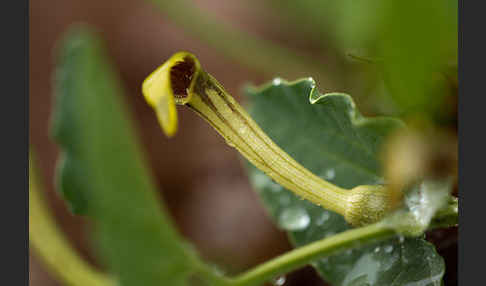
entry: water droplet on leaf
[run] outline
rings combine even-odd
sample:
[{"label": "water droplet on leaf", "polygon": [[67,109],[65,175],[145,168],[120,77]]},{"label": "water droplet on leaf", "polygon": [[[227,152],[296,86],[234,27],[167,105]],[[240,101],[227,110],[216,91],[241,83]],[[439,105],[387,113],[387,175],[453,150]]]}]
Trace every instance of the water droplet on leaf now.
[{"label": "water droplet on leaf", "polygon": [[273,279],[273,285],[277,286],[281,286],[285,284],[286,280],[285,276],[280,276]]},{"label": "water droplet on leaf", "polygon": [[277,78],[279,77],[273,79],[273,85],[277,86],[281,84],[282,81],[281,78]]},{"label": "water droplet on leaf", "polygon": [[330,180],[334,179],[336,174],[335,175],[335,170],[331,168],[332,169],[327,169],[324,174],[325,179]]},{"label": "water droplet on leaf", "polygon": [[292,207],[287,209],[286,209],[280,214],[279,219],[279,225],[283,228],[290,231],[303,230],[308,226],[310,222],[310,218],[306,210],[300,207]]}]

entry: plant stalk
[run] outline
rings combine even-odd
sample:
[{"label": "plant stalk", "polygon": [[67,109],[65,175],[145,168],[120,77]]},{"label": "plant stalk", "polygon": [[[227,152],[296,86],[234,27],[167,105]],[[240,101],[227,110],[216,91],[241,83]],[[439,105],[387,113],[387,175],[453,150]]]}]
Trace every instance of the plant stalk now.
[{"label": "plant stalk", "polygon": [[41,195],[37,174],[30,155],[29,164],[29,242],[37,254],[55,275],[59,279],[66,285],[77,286],[113,286],[117,284],[109,277],[96,270],[82,259],[69,244],[66,239],[58,228],[52,216],[49,212]]},{"label": "plant stalk", "polygon": [[378,242],[396,235],[394,230],[381,223],[377,223],[362,227],[349,230],[341,233],[292,250],[269,261],[263,263],[243,273],[232,278],[217,275],[213,270],[207,267],[198,272],[206,281],[212,285],[221,286],[246,286],[259,285],[276,277],[302,267],[311,262],[317,259],[321,259],[341,251],[369,243]]},{"label": "plant stalk", "polygon": [[[214,270],[201,261],[198,272],[210,285],[223,286],[245,286],[258,285],[284,274],[299,268],[313,261],[359,246],[360,247],[369,243],[377,243],[399,234],[393,226],[384,222],[379,222],[362,227],[348,230],[333,236],[302,246],[261,264],[243,273],[231,278],[217,274]],[[438,211],[431,224],[428,228],[428,230],[434,229],[438,227],[449,227],[457,225],[457,199],[451,197],[449,205]]]}]

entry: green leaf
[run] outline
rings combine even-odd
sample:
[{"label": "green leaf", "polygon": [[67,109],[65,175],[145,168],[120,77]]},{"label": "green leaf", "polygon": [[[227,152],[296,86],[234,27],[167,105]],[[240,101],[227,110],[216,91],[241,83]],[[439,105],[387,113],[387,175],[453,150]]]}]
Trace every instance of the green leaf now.
[{"label": "green leaf", "polygon": [[189,275],[194,269],[193,254],[185,245],[173,225],[165,209],[158,200],[154,183],[146,167],[126,106],[121,97],[121,89],[118,77],[107,58],[105,49],[99,36],[85,27],[78,27],[71,30],[61,43],[56,78],[56,106],[53,124],[53,135],[62,148],[62,160],[58,169],[59,187],[75,212],[87,214],[94,219],[96,237],[103,255],[111,271],[117,275],[121,285],[184,285]]},{"label": "green leaf", "polygon": [[[304,79],[289,84],[276,78],[271,85],[259,89],[251,88],[247,90],[250,100],[250,112],[253,118],[274,141],[301,164],[323,178],[345,188],[350,188],[360,185],[384,183],[378,158],[381,144],[386,136],[404,125],[400,121],[388,118],[366,118],[360,115],[350,97],[345,94],[334,93],[323,95],[319,94],[312,79]],[[397,237],[376,245],[361,247],[314,262],[314,266],[323,277],[333,285],[440,285],[444,270],[444,261],[436,252],[434,246],[420,238],[401,238]],[[251,180],[270,214],[282,229],[287,230],[293,244],[297,247],[343,231],[350,228],[341,216],[298,198],[289,191],[276,184],[254,167],[249,167]]]},{"label": "green leaf", "polygon": [[[443,74],[452,63],[457,63],[458,31],[458,0],[400,1],[377,0],[369,1],[341,0],[337,1],[323,0],[319,1],[309,0],[294,1],[290,0],[274,0],[271,6],[289,17],[301,33],[320,40],[325,47],[334,46],[343,53],[358,51],[382,59],[377,66],[380,72],[380,81],[375,82],[377,88],[381,89],[386,101],[393,106],[394,111],[411,115],[419,113],[424,116],[439,119],[438,115],[447,115],[447,98],[451,93],[449,84]],[[380,105],[384,102],[377,102],[373,105]],[[373,74],[372,69],[366,74]]]},{"label": "green leaf", "polygon": [[[425,2],[420,0],[402,1],[396,2],[381,0],[384,4],[381,13],[382,20],[380,24],[381,29],[376,31],[381,35],[377,44],[384,59],[383,68],[386,83],[394,100],[406,112],[410,114],[421,112],[426,116],[430,116],[434,113],[444,112],[445,96],[447,96],[450,88],[441,74],[451,63],[457,63],[458,32],[457,11],[457,1],[430,0]],[[412,12],[414,16],[410,18]]]}]

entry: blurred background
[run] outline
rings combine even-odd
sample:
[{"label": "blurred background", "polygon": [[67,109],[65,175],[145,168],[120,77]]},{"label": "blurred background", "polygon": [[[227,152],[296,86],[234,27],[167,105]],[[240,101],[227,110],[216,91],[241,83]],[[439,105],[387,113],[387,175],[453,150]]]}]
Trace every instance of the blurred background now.
[{"label": "blurred background", "polygon": [[[169,1],[105,0],[64,1],[56,0],[30,0],[30,142],[35,148],[49,203],[60,225],[84,258],[96,265],[97,261],[91,247],[89,222],[81,217],[71,215],[54,188],[54,169],[59,150],[49,136],[49,123],[52,107],[53,75],[56,43],[71,24],[81,22],[89,24],[101,32],[108,45],[109,52],[123,80],[125,91],[124,98],[128,103],[152,171],[165,201],[181,233],[196,245],[201,254],[230,273],[237,273],[291,249],[287,236],[273,225],[248,182],[240,157],[208,124],[187,109],[178,107],[180,124],[178,134],[170,140],[164,136],[151,109],[144,100],[140,89],[143,79],[175,52],[186,49],[198,56],[205,70],[217,78],[238,101],[245,102],[241,91],[245,84],[261,84],[278,76],[289,80],[313,76],[321,92],[339,91],[351,94],[364,115],[394,115],[405,119],[420,117],[453,134],[457,134],[457,1],[359,1],[226,0]],[[447,266],[445,285],[456,285],[457,229],[428,232],[427,238],[436,244],[439,253],[445,258]],[[30,283],[34,286],[59,285],[45,270],[32,252],[30,262]],[[307,267],[288,275],[286,285],[326,285],[311,268]]]}]

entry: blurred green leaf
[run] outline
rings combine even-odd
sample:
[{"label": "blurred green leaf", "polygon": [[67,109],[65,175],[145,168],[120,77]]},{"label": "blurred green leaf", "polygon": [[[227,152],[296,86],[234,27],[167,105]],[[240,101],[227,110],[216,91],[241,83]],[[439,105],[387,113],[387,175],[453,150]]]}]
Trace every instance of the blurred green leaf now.
[{"label": "blurred green leaf", "polygon": [[437,112],[443,104],[444,98],[447,94],[446,81],[441,74],[453,62],[457,61],[457,7],[450,5],[453,1],[433,0],[428,1],[411,0],[407,1],[386,1],[382,12],[383,21],[380,26],[381,35],[378,45],[379,52],[384,58],[384,74],[392,96],[406,113],[422,113]]},{"label": "blurred green leaf", "polygon": [[429,117],[443,116],[444,108],[447,103],[446,97],[451,93],[450,87],[443,73],[449,69],[450,65],[457,62],[458,31],[457,12],[458,2],[454,0],[432,0],[428,1],[412,0],[398,0],[394,1],[384,0],[359,1],[351,0],[329,1],[331,0],[315,1],[310,0],[294,1],[272,1],[275,7],[291,18],[295,24],[306,33],[346,53],[358,51],[364,55],[383,58],[383,62],[380,67],[389,95],[404,115],[419,113]]},{"label": "blurred green leaf", "polygon": [[[311,78],[288,84],[276,79],[273,85],[258,89],[250,89],[246,92],[250,97],[250,112],[253,118],[274,141],[301,164],[323,178],[345,188],[368,184],[384,184],[378,154],[385,137],[393,131],[403,126],[400,121],[388,118],[364,118],[357,111],[351,98],[344,94],[330,94],[322,97],[314,104],[309,104],[309,93],[312,99],[317,99],[320,95],[314,87],[315,83]],[[313,264],[321,275],[333,285],[404,285],[408,283],[412,285],[440,285],[444,270],[444,261],[436,252],[434,246],[420,238],[401,239],[397,237],[379,244],[356,249],[314,262]],[[281,228],[287,230],[293,244],[297,247],[343,231],[350,228],[341,216],[298,198],[289,191],[276,184],[254,167],[250,167],[251,180],[261,197],[268,211]]]},{"label": "blurred green leaf", "polygon": [[166,211],[158,200],[155,187],[135,137],[135,132],[127,112],[127,108],[121,97],[122,92],[117,75],[107,58],[105,49],[99,36],[85,27],[78,27],[71,30],[62,42],[56,75],[56,106],[53,124],[53,135],[62,148],[62,159],[58,174],[61,190],[75,212],[86,213],[95,220],[95,232],[103,255],[111,271],[117,275],[121,285],[184,285],[189,275],[193,270],[193,254],[184,244],[176,231]]}]

